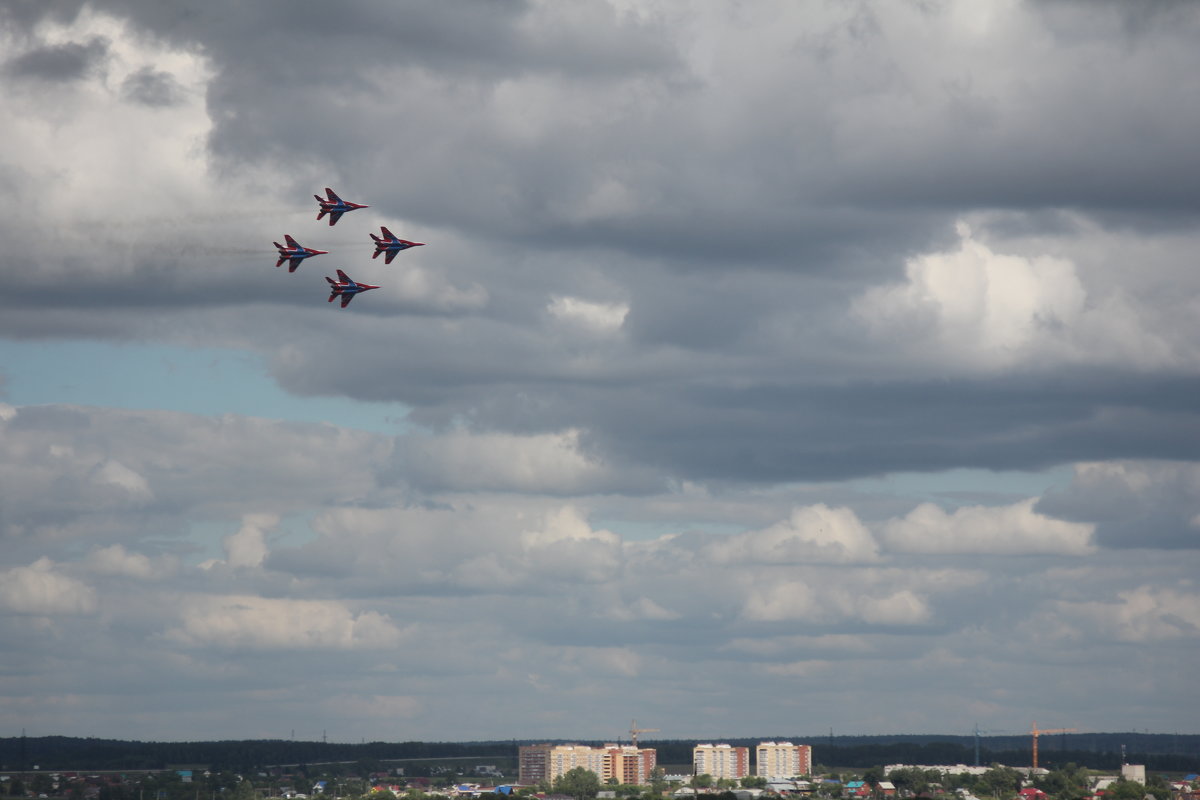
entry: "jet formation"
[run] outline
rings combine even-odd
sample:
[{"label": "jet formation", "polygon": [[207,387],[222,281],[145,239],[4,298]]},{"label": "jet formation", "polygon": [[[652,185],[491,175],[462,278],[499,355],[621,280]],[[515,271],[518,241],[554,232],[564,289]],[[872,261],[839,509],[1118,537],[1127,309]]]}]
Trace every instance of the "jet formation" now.
[{"label": "jet formation", "polygon": [[[285,234],[285,244],[273,242],[278,251],[277,267],[289,263],[289,273],[295,272],[304,259],[330,252],[301,246],[290,234]],[[325,276],[330,288],[329,303],[337,297],[341,297],[341,307],[345,308],[357,294],[381,287],[354,281],[341,269],[337,269],[338,280]],[[381,227],[382,236],[370,235],[376,247],[371,259],[377,258],[381,253],[385,254],[385,263],[390,265],[398,252],[425,244],[399,238],[386,227]],[[331,188],[326,187],[327,200],[315,195],[320,207],[317,217],[318,222],[329,214],[329,226],[335,225],[344,213],[369,206],[342,200]]]}]

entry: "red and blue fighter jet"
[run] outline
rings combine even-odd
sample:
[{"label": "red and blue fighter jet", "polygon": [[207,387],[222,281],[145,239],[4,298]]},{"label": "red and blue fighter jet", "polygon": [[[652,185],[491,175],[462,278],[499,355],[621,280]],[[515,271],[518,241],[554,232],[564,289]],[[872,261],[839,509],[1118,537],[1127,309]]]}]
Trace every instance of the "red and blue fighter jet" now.
[{"label": "red and blue fighter jet", "polygon": [[289,235],[285,234],[286,246],[277,242],[273,242],[279,252],[279,258],[275,266],[282,266],[285,261],[289,263],[289,272],[295,272],[303,259],[313,256],[327,253],[329,252],[304,247]]},{"label": "red and blue fighter jet", "polygon": [[327,302],[332,302],[335,297],[341,296],[341,307],[345,308],[358,293],[379,288],[379,286],[355,282],[342,269],[337,269],[338,281],[326,276],[327,281],[331,287],[331,293]]},{"label": "red and blue fighter jet", "polygon": [[317,217],[319,222],[326,214],[330,214],[329,225],[334,226],[344,212],[370,207],[366,205],[348,202],[343,200],[330,188],[325,188],[328,199],[323,199],[318,195],[314,195],[320,206],[320,211]]},{"label": "red and blue fighter jet", "polygon": [[386,253],[385,263],[390,264],[398,252],[414,247],[424,246],[424,243],[414,242],[397,238],[387,227],[381,227],[382,237],[373,234],[369,234],[375,243],[376,250],[372,257],[376,258],[382,253]]}]

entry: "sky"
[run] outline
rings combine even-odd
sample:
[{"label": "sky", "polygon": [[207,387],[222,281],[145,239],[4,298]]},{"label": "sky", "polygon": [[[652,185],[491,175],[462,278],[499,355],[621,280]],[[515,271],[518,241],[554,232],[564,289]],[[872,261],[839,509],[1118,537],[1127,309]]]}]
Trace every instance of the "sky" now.
[{"label": "sky", "polygon": [[[357,740],[627,739],[631,719],[663,739],[1028,731],[1030,727],[1199,733],[1200,567],[1200,4],[1167,0],[799,0],[793,3],[713,3],[706,0],[354,0],[342,4],[304,0],[16,0],[0,4],[0,276],[0,733],[155,740],[278,738]],[[337,269],[380,287],[341,309],[322,278]],[[328,188],[367,206],[328,226],[312,197]],[[293,272],[273,266],[284,234],[323,251]],[[369,234],[384,227],[427,246],[375,260]]]}]

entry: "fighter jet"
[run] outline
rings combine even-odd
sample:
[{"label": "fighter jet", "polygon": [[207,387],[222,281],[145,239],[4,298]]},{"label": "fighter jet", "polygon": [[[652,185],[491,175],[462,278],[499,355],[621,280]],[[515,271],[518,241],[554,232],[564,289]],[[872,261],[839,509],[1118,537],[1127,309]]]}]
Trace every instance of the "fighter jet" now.
[{"label": "fighter jet", "polygon": [[375,243],[376,250],[372,257],[376,258],[382,253],[386,253],[385,263],[390,264],[398,252],[413,247],[424,246],[424,243],[414,242],[397,238],[387,227],[381,227],[382,237],[373,234],[369,234]]},{"label": "fighter jet", "polygon": [[323,199],[318,195],[313,195],[320,205],[320,211],[317,217],[318,222],[328,213],[330,216],[329,225],[334,226],[343,213],[357,209],[370,207],[363,204],[351,203],[343,200],[330,188],[325,188],[328,199]]},{"label": "fighter jet", "polygon": [[341,296],[341,307],[345,308],[357,293],[379,288],[379,286],[355,282],[342,270],[338,268],[337,273],[339,280],[335,281],[326,275],[327,282],[331,285],[331,293],[327,302],[332,302],[335,297]]},{"label": "fighter jet", "polygon": [[282,266],[285,262],[289,262],[289,272],[295,272],[303,259],[320,254],[325,254],[329,252],[303,247],[293,237],[285,234],[286,246],[277,242],[273,243],[279,251],[279,258],[275,266]]}]

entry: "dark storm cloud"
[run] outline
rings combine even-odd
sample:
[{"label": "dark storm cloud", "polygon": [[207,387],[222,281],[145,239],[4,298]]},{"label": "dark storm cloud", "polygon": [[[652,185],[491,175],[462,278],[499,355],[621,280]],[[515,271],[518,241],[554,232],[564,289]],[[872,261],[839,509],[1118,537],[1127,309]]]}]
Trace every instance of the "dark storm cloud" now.
[{"label": "dark storm cloud", "polygon": [[165,107],[178,104],[182,100],[183,89],[170,73],[156,70],[151,67],[144,67],[126,78],[121,87],[122,95],[128,100],[152,107]]},{"label": "dark storm cloud", "polygon": [[[1200,473],[1193,462],[1155,462],[1151,461],[1115,465],[1091,464],[1078,467],[1072,485],[1050,493],[1038,502],[1038,511],[1057,517],[1096,524],[1095,540],[1106,547],[1125,548],[1200,549]],[[1198,439],[1184,433],[1184,438],[1193,443]]]},{"label": "dark storm cloud", "polygon": [[0,20],[6,28],[28,32],[45,19],[66,23],[76,18],[82,8],[90,4],[88,0],[65,0],[61,2],[47,3],[40,0],[13,0],[0,5]]},{"label": "dark storm cloud", "polygon": [[50,82],[70,82],[85,78],[102,68],[109,55],[109,41],[100,37],[94,37],[85,42],[68,42],[63,44],[42,46],[8,60],[2,68],[6,74],[17,79],[35,79]]}]

